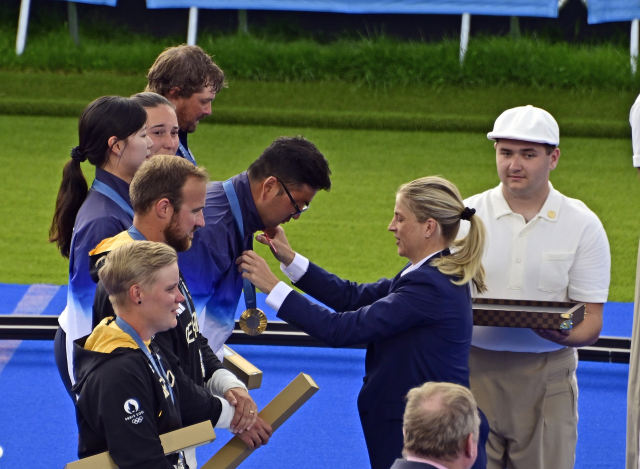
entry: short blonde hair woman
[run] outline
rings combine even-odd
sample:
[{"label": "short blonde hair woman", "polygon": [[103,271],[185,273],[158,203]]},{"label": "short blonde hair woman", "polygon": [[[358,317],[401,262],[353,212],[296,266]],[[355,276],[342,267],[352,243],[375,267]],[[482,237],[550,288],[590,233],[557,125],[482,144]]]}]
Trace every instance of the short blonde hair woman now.
[{"label": "short blonde hair woman", "polygon": [[[271,240],[277,251],[273,254],[284,266],[284,271],[297,287],[335,311],[319,306],[278,280],[261,257],[252,251],[245,252],[237,262],[247,278],[269,296],[266,303],[278,312],[278,317],[331,346],[344,347],[367,343],[364,383],[358,399],[358,407],[372,469],[388,469],[401,454],[403,446],[402,421],[405,396],[409,390],[427,381],[450,382],[469,387],[468,359],[472,332],[472,306],[470,282],[482,291],[484,282],[481,260],[484,241],[484,229],[481,221],[473,216],[474,211],[464,207],[458,190],[453,184],[439,177],[427,177],[402,185],[396,196],[393,218],[388,228],[394,235],[399,255],[408,259],[410,263],[392,279],[382,279],[375,283],[361,285],[343,280],[313,264],[290,248],[282,228],[277,228]],[[484,446],[489,431],[485,419],[478,446],[478,459],[473,468],[486,467],[486,456]],[[462,218],[472,222],[472,233],[463,240],[454,241]],[[263,234],[256,239],[263,244],[269,243]]]},{"label": "short blonde hair woman", "polygon": [[152,335],[176,327],[180,304],[185,299],[178,288],[179,274],[176,251],[164,244],[146,241],[139,241],[116,248],[107,255],[99,274],[105,286],[117,316],[104,319],[90,335],[75,341],[73,354],[75,386],[71,389],[77,395],[76,416],[79,433],[78,455],[81,459],[107,450],[118,468],[159,468],[172,469],[183,457],[182,453],[165,457],[159,438],[160,434],[181,428],[181,419],[173,376],[167,362],[156,345],[151,342]]}]

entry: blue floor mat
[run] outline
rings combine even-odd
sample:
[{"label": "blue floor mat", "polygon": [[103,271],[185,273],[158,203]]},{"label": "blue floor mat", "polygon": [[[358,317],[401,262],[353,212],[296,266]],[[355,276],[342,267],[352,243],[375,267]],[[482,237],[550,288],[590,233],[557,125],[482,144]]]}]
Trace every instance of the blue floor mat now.
[{"label": "blue floor mat", "polygon": [[[265,346],[234,346],[234,349],[264,371],[263,387],[251,392],[260,409],[301,371],[311,374],[321,389],[275,433],[270,444],[252,454],[242,466],[246,469],[280,468],[284,469],[367,468],[368,462],[365,445],[356,410],[356,401],[364,369],[364,350],[345,349],[277,347]],[[4,451],[0,467],[18,467],[43,468],[60,467],[76,458],[77,435],[72,404],[61,383],[54,364],[51,342],[24,341],[0,374],[0,444]],[[576,469],[624,468],[627,365],[587,362],[581,362],[578,370],[580,419]],[[198,449],[199,463],[203,463],[231,437],[225,430],[217,430],[218,439],[214,443]]]},{"label": "blue floor mat", "polygon": [[[242,468],[367,468],[368,460],[356,408],[356,401],[364,372],[364,350],[234,345],[234,349],[262,370],[264,375],[262,388],[251,392],[260,409],[301,371],[310,374],[320,386],[320,391],[287,422],[278,431],[270,444],[252,454]],[[0,460],[0,467],[19,467],[42,468],[60,467],[76,458],[77,436],[73,406],[61,383],[54,363],[52,341],[0,341],[0,445],[4,453]],[[624,468],[626,405],[626,390],[629,365],[587,362],[581,362],[578,369],[579,391],[579,438],[576,469]],[[66,287],[15,285],[0,284],[9,314],[60,314],[66,303]],[[634,306],[630,303],[606,303],[603,335],[630,337]],[[224,430],[218,430],[216,442],[196,450],[201,465],[232,436]],[[275,313],[264,304],[265,295],[258,293],[258,303],[270,319],[275,319]],[[238,307],[238,316],[244,308]]]}]

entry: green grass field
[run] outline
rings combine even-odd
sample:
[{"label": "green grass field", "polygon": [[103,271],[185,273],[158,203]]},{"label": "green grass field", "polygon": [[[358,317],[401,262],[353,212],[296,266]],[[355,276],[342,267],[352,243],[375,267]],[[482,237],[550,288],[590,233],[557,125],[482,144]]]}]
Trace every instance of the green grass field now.
[{"label": "green grass field", "polygon": [[[386,231],[393,209],[395,191],[400,184],[425,175],[442,175],[457,184],[465,197],[497,185],[492,145],[482,133],[415,132],[375,130],[327,129],[298,126],[282,127],[215,124],[201,125],[189,142],[200,164],[208,168],[213,179],[224,179],[245,169],[276,136],[303,134],[317,145],[329,160],[333,174],[333,189],[316,197],[309,212],[285,227],[293,246],[319,264],[341,275],[357,281],[369,281],[394,274],[405,262],[397,256],[392,235]],[[2,166],[0,244],[0,283],[67,283],[67,263],[46,240],[61,171],[71,147],[77,144],[77,118],[18,116],[0,116],[0,127],[9,143],[0,154]],[[628,139],[580,138],[563,138],[560,165],[552,175],[552,183],[563,193],[581,199],[600,216],[608,233],[613,257],[613,271],[610,301],[632,301],[640,217],[638,217],[640,182],[630,162],[630,143]],[[92,168],[85,163],[87,176],[91,176]],[[226,91],[231,99],[233,87]]]},{"label": "green grass field", "polygon": [[[531,104],[547,109],[558,119],[564,136],[625,138],[629,136],[628,110],[636,98],[636,92],[625,90],[531,88],[519,85],[481,87],[420,85],[400,85],[386,88],[362,86],[344,82],[266,82],[243,80],[231,80],[228,88],[220,92],[214,104],[215,113],[203,123],[259,125],[302,126],[345,129],[448,131],[486,132],[503,110],[516,105]],[[145,79],[141,76],[123,76],[107,73],[66,74],[49,72],[33,73],[0,70],[0,115],[78,116],[88,102],[105,94],[131,95],[144,89]]]}]

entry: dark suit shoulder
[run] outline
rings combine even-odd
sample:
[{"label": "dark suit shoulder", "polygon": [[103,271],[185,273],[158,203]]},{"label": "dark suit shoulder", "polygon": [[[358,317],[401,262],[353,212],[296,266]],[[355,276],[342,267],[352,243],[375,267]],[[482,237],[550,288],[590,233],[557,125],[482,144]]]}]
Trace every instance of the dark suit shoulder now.
[{"label": "dark suit shoulder", "polygon": [[391,467],[391,469],[437,469],[436,466],[426,463],[413,461],[409,461],[402,459],[397,459]]}]

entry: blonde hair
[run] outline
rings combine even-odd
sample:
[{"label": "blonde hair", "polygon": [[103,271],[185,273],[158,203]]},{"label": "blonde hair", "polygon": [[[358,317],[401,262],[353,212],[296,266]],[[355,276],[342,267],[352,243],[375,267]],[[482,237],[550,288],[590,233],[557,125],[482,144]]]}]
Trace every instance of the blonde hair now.
[{"label": "blonde hair", "polygon": [[443,383],[427,382],[421,386],[411,389],[407,395],[407,403],[403,419],[404,441],[404,451],[423,457],[449,461],[455,460],[464,447],[469,435],[473,434],[473,440],[478,442],[480,419],[478,414],[476,402],[470,390],[462,386],[451,383]]},{"label": "blonde hair", "polygon": [[446,275],[457,277],[460,280],[451,280],[455,285],[462,285],[472,281],[475,288],[478,293],[486,291],[484,268],[481,263],[486,235],[484,225],[478,216],[469,216],[470,228],[466,237],[460,240],[455,239],[459,230],[461,217],[465,209],[460,193],[455,185],[440,177],[432,176],[418,179],[403,185],[398,190],[397,194],[414,215],[419,223],[424,223],[429,219],[435,220],[441,228],[442,235],[452,251],[450,255],[436,258],[431,261],[430,265],[437,267],[439,271]]},{"label": "blonde hair", "polygon": [[177,263],[177,255],[174,249],[163,243],[144,241],[136,241],[118,247],[104,257],[98,275],[103,284],[116,313],[125,306],[130,288],[137,283],[144,290],[154,284],[157,278],[158,271],[164,267]]}]

